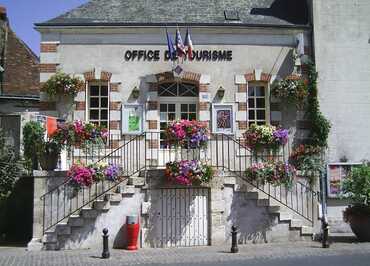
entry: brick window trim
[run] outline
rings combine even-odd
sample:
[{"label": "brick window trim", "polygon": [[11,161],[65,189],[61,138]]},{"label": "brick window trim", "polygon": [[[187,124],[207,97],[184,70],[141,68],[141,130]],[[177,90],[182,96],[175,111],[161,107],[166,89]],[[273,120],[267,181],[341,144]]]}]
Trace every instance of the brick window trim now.
[{"label": "brick window trim", "polygon": [[86,102],[84,101],[76,101],[75,104],[76,107],[75,108],[76,111],[85,111],[86,109]]},{"label": "brick window trim", "polygon": [[120,121],[109,121],[109,128],[112,130],[120,130]]},{"label": "brick window trim", "polygon": [[158,128],[158,121],[156,120],[150,120],[146,121],[148,122],[148,129],[151,130],[157,130]]},{"label": "brick window trim", "polygon": [[57,72],[57,68],[58,64],[41,64],[39,65],[40,73],[55,73]]},{"label": "brick window trim", "polygon": [[119,92],[119,85],[121,84],[117,83],[110,83],[110,91],[113,92]]},{"label": "brick window trim", "polygon": [[57,51],[58,44],[56,43],[41,43],[40,46],[40,52],[43,53],[56,53]]},{"label": "brick window trim", "polygon": [[200,102],[199,105],[199,110],[202,111],[208,111],[209,109],[209,104],[205,102]]},{"label": "brick window trim", "polygon": [[157,102],[159,101],[149,101],[147,102],[148,108],[148,110],[158,110],[159,103]]},{"label": "brick window trim", "polygon": [[240,130],[247,130],[247,128],[248,122],[246,121],[237,121],[239,131]]},{"label": "brick window trim", "polygon": [[238,105],[238,111],[246,111],[247,109],[247,103],[243,102],[239,102]]},{"label": "brick window trim", "polygon": [[121,110],[121,102],[110,102],[109,109],[112,110],[117,111]]}]

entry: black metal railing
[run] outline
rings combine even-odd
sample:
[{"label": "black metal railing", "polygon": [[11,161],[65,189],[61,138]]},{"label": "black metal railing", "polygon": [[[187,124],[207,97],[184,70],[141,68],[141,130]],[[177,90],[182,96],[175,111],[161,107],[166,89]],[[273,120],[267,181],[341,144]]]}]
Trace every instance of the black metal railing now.
[{"label": "black metal railing", "polygon": [[[140,144],[143,138],[143,134],[139,136],[133,137],[122,145],[98,160],[98,162],[105,162],[119,166],[120,172],[118,179],[114,181],[101,181],[95,182],[91,187],[81,187],[79,190],[70,185],[70,180],[60,180],[62,184],[55,185],[50,182],[58,182],[54,180],[50,181],[47,185],[51,188],[48,192],[41,196],[43,207],[43,233],[51,229],[59,223],[65,221],[67,218],[83,209],[84,207],[89,206],[94,202],[99,199],[103,200],[105,195],[133,175],[140,172],[144,167],[144,157],[140,157],[143,153],[134,151],[140,149]],[[122,156],[130,154],[130,161]]]},{"label": "black metal railing", "polygon": [[117,149],[112,147],[104,153],[99,153],[99,147],[90,147],[85,158],[93,158],[95,162],[102,162],[119,165],[121,172],[121,180],[111,183],[104,181],[95,184],[91,187],[83,188],[73,195],[68,195],[69,185],[67,180],[42,196],[44,207],[43,223],[44,231],[48,230],[65,219],[103,196],[117,186],[124,180],[142,170],[165,167],[167,162],[177,160],[205,160],[212,166],[220,171],[229,172],[238,177],[241,186],[245,186],[251,191],[257,190],[266,196],[269,201],[270,205],[280,205],[291,210],[313,224],[319,194],[298,179],[291,188],[281,185],[262,184],[254,180],[249,179],[246,175],[246,169],[256,163],[268,160],[279,161],[287,161],[289,157],[289,147],[285,146],[274,152],[267,151],[256,154],[246,147],[243,139],[236,139],[228,135],[220,134],[212,134],[205,147],[199,148],[191,148],[192,144],[190,139],[177,146],[161,141],[159,132],[145,132],[140,135],[119,140],[121,144]]}]

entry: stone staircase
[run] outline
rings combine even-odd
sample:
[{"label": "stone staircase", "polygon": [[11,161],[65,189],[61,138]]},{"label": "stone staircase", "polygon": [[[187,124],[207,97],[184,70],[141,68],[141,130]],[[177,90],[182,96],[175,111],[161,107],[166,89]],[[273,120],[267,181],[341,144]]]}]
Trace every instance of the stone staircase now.
[{"label": "stone staircase", "polygon": [[263,212],[267,214],[268,226],[268,230],[265,231],[265,235],[262,237],[251,239],[244,243],[263,243],[305,241],[312,241],[314,233],[314,226],[308,221],[296,214],[291,210],[283,205],[272,199],[268,199],[265,194],[259,191],[244,191],[243,189],[234,191],[234,193],[240,193],[244,199],[248,202],[248,207],[252,206],[260,210],[259,212]]},{"label": "stone staircase", "polygon": [[78,238],[78,235],[84,227],[93,227],[96,221],[102,214],[106,214],[111,211],[122,202],[122,200],[131,198],[145,186],[145,178],[137,176],[133,176],[120,184],[111,191],[107,193],[100,199],[95,200],[87,206],[83,207],[80,211],[68,217],[49,230],[45,231],[42,241],[44,250],[52,250],[69,249],[67,244],[69,240]]},{"label": "stone staircase", "polygon": [[[143,239],[145,234],[145,227],[148,227],[148,210],[151,203],[148,191],[154,187],[152,177],[147,177],[149,171],[144,171],[137,175],[129,178],[112,190],[79,211],[60,222],[50,230],[46,231],[42,240],[45,250],[73,249],[78,248],[86,248],[87,246],[80,245],[79,241],[87,236],[93,239],[89,242],[93,243],[101,244],[101,229],[107,226],[106,222],[111,220],[110,229],[111,236],[119,235],[119,230],[124,221],[120,220],[113,221],[117,215],[124,211],[125,202],[132,201],[137,202],[137,206],[134,208],[141,217]],[[282,204],[270,198],[270,200],[265,193],[245,184],[239,185],[236,184],[238,178],[234,177],[223,178],[224,192],[220,192],[225,194],[225,190],[229,188],[233,198],[236,194],[243,199],[241,202],[247,203],[246,207],[241,205],[246,212],[241,213],[241,218],[236,220],[242,222],[243,218],[256,213],[263,213],[261,222],[269,225],[263,230],[265,236],[252,239],[245,235],[245,242],[241,231],[241,244],[275,242],[311,241],[313,237],[314,231],[312,224],[304,219]],[[231,213],[232,207],[230,203],[229,207],[225,207],[224,221],[226,221],[228,215],[226,209],[229,208]],[[112,224],[115,224],[116,229],[112,228]],[[98,222],[103,217],[104,222]],[[135,195],[141,198],[136,200]],[[261,221],[256,218],[257,224]],[[126,209],[133,208],[128,205]],[[157,172],[153,175],[159,175]],[[142,242],[147,240],[141,239]],[[229,228],[225,231],[229,232]],[[113,241],[109,244],[113,245]]]}]

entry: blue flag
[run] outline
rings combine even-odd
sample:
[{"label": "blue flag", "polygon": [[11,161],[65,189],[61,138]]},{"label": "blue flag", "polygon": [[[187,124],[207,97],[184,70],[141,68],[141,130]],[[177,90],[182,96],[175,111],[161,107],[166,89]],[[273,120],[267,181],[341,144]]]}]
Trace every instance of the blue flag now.
[{"label": "blue flag", "polygon": [[168,49],[169,57],[172,61],[175,59],[176,53],[172,39],[167,30],[166,28],[167,42]]}]

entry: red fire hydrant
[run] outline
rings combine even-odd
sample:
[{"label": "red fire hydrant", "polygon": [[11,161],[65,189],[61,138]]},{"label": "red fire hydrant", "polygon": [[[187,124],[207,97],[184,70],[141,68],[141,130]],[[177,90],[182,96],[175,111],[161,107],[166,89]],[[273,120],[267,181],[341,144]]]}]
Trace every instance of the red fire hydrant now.
[{"label": "red fire hydrant", "polygon": [[127,250],[136,250],[138,249],[137,244],[139,234],[139,230],[140,226],[138,221],[138,217],[134,215],[135,216],[127,216],[127,224],[126,222],[127,228]]}]

